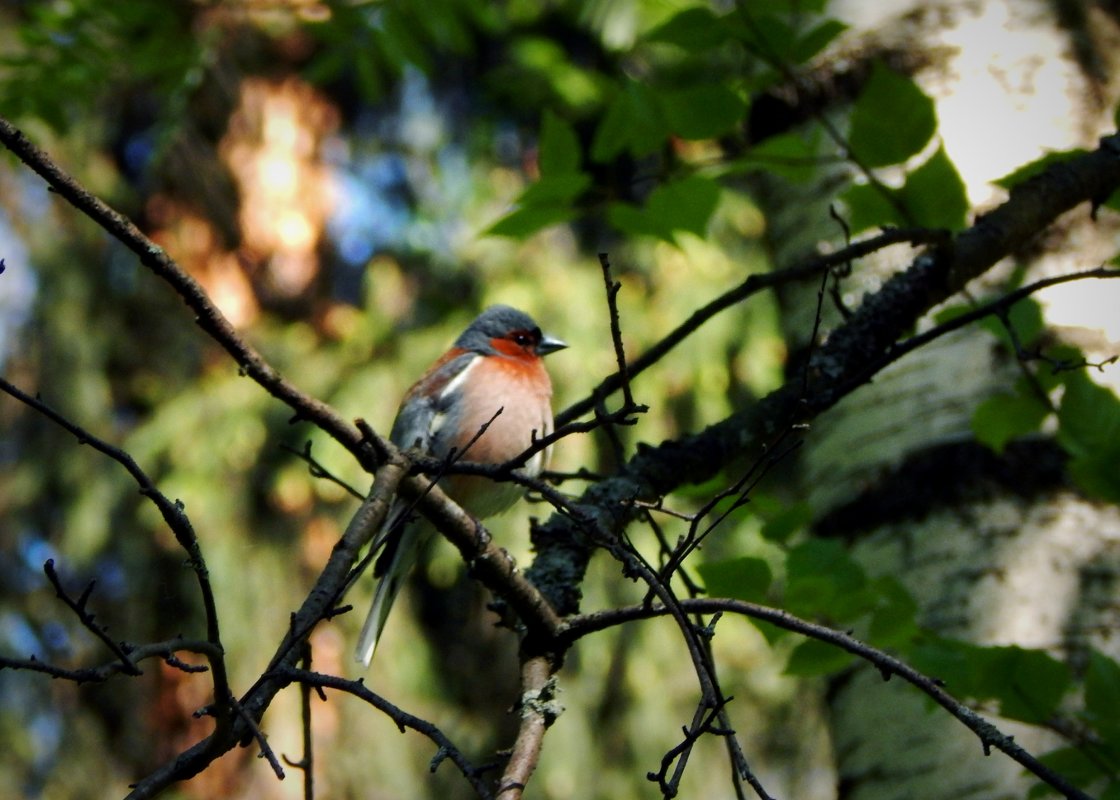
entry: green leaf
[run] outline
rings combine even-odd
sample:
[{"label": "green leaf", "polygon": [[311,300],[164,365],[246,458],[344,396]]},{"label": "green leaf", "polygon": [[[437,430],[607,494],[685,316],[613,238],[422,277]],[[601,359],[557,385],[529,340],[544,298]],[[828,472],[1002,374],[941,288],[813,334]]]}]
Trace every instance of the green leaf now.
[{"label": "green leaf", "polygon": [[650,41],[671,43],[690,51],[709,49],[723,43],[729,36],[727,20],[717,16],[707,8],[698,6],[682,10],[647,34],[645,38]]},{"label": "green leaf", "polygon": [[905,221],[896,206],[891,203],[889,195],[884,192],[890,192],[870,184],[857,184],[850,187],[840,195],[840,200],[847,208],[847,222],[853,234],[858,233],[870,228],[892,225],[900,226],[905,225]]},{"label": "green leaf", "polygon": [[648,213],[646,209],[626,203],[610,203],[607,208],[607,220],[616,229],[633,236],[651,236],[670,243],[674,243],[672,226]]},{"label": "green leaf", "polygon": [[[935,312],[933,316],[934,322],[939,325],[949,322],[972,311],[974,306],[963,304],[956,304],[952,305],[948,305]],[[984,324],[983,320],[980,324]]]},{"label": "green leaf", "polygon": [[1038,431],[1042,423],[1050,413],[1050,408],[1039,398],[1029,393],[1011,395],[1002,393],[989,398],[980,404],[973,414],[971,423],[976,439],[997,453],[1001,453],[1008,442],[1016,438]]},{"label": "green leaf", "polygon": [[917,604],[910,592],[895,578],[890,575],[876,579],[873,587],[878,597],[877,606],[872,616],[868,636],[875,645],[881,648],[888,645],[897,646],[907,644],[912,640],[918,629],[916,621]]},{"label": "green leaf", "polygon": [[[1025,298],[1012,306],[1007,313],[1007,323],[1015,333],[1015,337],[1021,346],[1028,347],[1034,344],[1045,330],[1046,326],[1041,308],[1033,298]],[[1015,351],[1015,345],[1002,319],[993,316],[985,318],[981,323],[982,327],[998,338],[1009,351]]]},{"label": "green leaf", "polygon": [[749,48],[765,52],[772,58],[784,61],[794,61],[793,55],[796,33],[785,15],[777,13],[777,9],[770,5],[765,13],[753,14],[750,25],[735,29],[739,37]]},{"label": "green leaf", "polygon": [[806,502],[798,502],[782,508],[778,513],[767,519],[762,528],[761,533],[765,539],[776,542],[786,541],[793,534],[804,528],[813,519],[813,512],[811,506]]},{"label": "green leaf", "polygon": [[912,223],[920,226],[932,228],[960,229],[965,227],[969,204],[965,186],[955,166],[949,158],[943,147],[939,147],[935,154],[919,167],[909,174],[900,194],[903,203],[910,214]]},{"label": "green leaf", "polygon": [[958,698],[968,698],[986,697],[987,693],[980,689],[982,670],[982,648],[964,642],[938,637],[929,637],[910,650],[909,659],[914,666],[926,675],[943,682],[951,693]]},{"label": "green leaf", "polygon": [[772,13],[782,13],[788,15],[819,14],[823,13],[830,0],[767,0],[766,9]]},{"label": "green leaf", "polygon": [[818,640],[810,639],[798,645],[791,654],[785,669],[786,674],[798,676],[817,676],[838,672],[853,662],[854,656],[837,647]]},{"label": "green leaf", "polygon": [[724,561],[701,564],[698,570],[709,596],[734,598],[751,602],[760,602],[764,600],[772,579],[771,569],[765,560],[753,557],[742,557]]},{"label": "green leaf", "polygon": [[1120,403],[1110,390],[1095,383],[1083,372],[1075,372],[1068,377],[1059,412],[1060,431],[1059,437],[1063,444],[1072,454],[1077,455],[1097,450],[1102,441],[1116,441],[1120,436]]},{"label": "green leaf", "polygon": [[696,140],[715,138],[735,128],[744,118],[747,106],[739,96],[722,83],[714,82],[673,91],[666,91],[661,94],[661,106],[670,131],[685,139]]},{"label": "green leaf", "polygon": [[817,54],[849,27],[838,20],[832,19],[826,19],[803,35],[797,38],[792,48],[791,57],[797,63],[804,63]]},{"label": "green leaf", "polygon": [[868,590],[867,577],[862,567],[852,559],[846,548],[839,542],[833,540],[811,539],[790,550],[787,559],[786,605],[797,614],[804,616],[822,616],[839,621],[849,620],[870,609],[874,601]]},{"label": "green leaf", "polygon": [[1086,786],[1098,780],[1102,774],[1101,766],[1091,754],[1080,748],[1072,747],[1066,747],[1052,751],[1041,756],[1039,760],[1048,767],[1057,772],[1078,786]]},{"label": "green leaf", "polygon": [[618,229],[634,235],[650,235],[671,243],[676,243],[675,231],[685,231],[704,237],[711,216],[718,204],[720,191],[719,185],[710,179],[698,176],[692,176],[661,185],[652,191],[643,208],[623,203],[612,203],[607,210],[608,220]]},{"label": "green leaf", "polygon": [[418,30],[413,20],[400,8],[392,4],[385,4],[382,9],[378,39],[385,57],[398,72],[403,72],[405,67],[413,66],[425,73],[430,73],[433,65],[431,49],[421,37],[422,31]]},{"label": "green leaf", "polygon": [[876,63],[867,84],[858,99],[852,113],[849,143],[856,156],[867,166],[876,167],[900,163],[922,150],[936,130],[936,116],[933,101],[909,78]]},{"label": "green leaf", "polygon": [[591,156],[594,161],[605,164],[626,150],[637,157],[647,155],[662,147],[668,136],[668,130],[656,98],[647,86],[630,81],[616,93],[596,131],[591,148]]},{"label": "green leaf", "polygon": [[524,191],[518,200],[518,208],[492,225],[485,233],[523,239],[544,227],[568,221],[577,214],[572,204],[591,184],[590,176],[580,171],[582,157],[578,139],[574,130],[564,119],[547,110],[542,117],[539,162],[542,177]]},{"label": "green leaf", "polygon": [[517,239],[524,239],[543,228],[571,220],[575,215],[575,211],[569,207],[549,206],[527,206],[516,210],[500,219],[483,232],[487,235],[504,236]]},{"label": "green leaf", "polygon": [[1077,456],[1070,461],[1067,468],[1075,484],[1088,495],[1109,502],[1120,504],[1120,443],[1113,441],[1110,449],[1083,456]]},{"label": "green leaf", "polygon": [[1115,748],[1120,749],[1120,665],[1117,661],[1094,649],[1090,651],[1090,656],[1085,678],[1085,717],[1105,738],[1109,739]]},{"label": "green leaf", "polygon": [[708,223],[718,204],[720,192],[720,186],[710,179],[694,175],[658,186],[650,195],[646,204],[650,214],[655,216],[670,226],[672,230],[683,230],[701,237],[706,235]]},{"label": "green leaf", "polygon": [[581,153],[578,139],[573,127],[549,109],[543,115],[540,138],[539,166],[541,174],[545,176],[578,173],[581,163]]},{"label": "green leaf", "polygon": [[526,189],[518,200],[518,204],[523,207],[547,205],[551,204],[560,205],[572,201],[581,195],[591,183],[591,177],[586,174],[577,172],[564,174],[552,174],[546,175]]},{"label": "green leaf", "polygon": [[994,184],[1008,190],[1045,171],[1049,166],[1087,153],[1086,150],[1078,148],[1064,151],[1055,151],[1049,152],[1034,161],[1019,167],[1012,172],[994,181]]},{"label": "green leaf", "polygon": [[1095,383],[1083,372],[1079,371],[1070,374],[1065,383],[1065,389],[1058,412],[1059,426],[1058,439],[1065,449],[1074,457],[1090,457],[1095,454],[1115,452],[1120,440],[1120,402],[1110,390]]},{"label": "green leaf", "polygon": [[992,696],[999,700],[1001,716],[1036,724],[1041,723],[1053,715],[1071,683],[1071,675],[1068,666],[1041,650],[1013,647],[990,648],[994,657],[986,668],[987,680]]},{"label": "green leaf", "polygon": [[932,638],[911,649],[909,660],[925,674],[944,681],[948,689],[957,697],[998,701],[1001,715],[1031,723],[1042,722],[1054,713],[1072,683],[1069,667],[1043,651],[1010,646],[983,647],[952,639]]},{"label": "green leaf", "polygon": [[733,164],[732,169],[756,170],[760,168],[795,182],[804,182],[812,179],[819,173],[818,148],[819,132],[814,130],[808,141],[803,133],[797,132],[771,137],[750,149],[747,155]]}]

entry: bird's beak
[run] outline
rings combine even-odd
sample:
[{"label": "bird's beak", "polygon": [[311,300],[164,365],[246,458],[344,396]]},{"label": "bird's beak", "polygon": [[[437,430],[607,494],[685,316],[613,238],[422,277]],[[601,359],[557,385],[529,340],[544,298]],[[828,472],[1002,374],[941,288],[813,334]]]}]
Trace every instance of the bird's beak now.
[{"label": "bird's beak", "polygon": [[563,341],[547,335],[543,335],[539,343],[537,344],[536,351],[539,356],[544,356],[557,351],[567,348],[569,346]]}]

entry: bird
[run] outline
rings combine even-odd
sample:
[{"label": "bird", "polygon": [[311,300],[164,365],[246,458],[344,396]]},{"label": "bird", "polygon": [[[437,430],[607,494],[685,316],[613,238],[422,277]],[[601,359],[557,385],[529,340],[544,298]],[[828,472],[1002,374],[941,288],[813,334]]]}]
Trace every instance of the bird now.
[{"label": "bird", "polygon": [[[399,449],[416,449],[431,457],[500,465],[524,453],[536,440],[552,433],[551,381],[541,357],[568,347],[564,341],[544,334],[530,315],[507,305],[494,305],[483,310],[405,394],[390,432],[390,439]],[[379,581],[356,647],[355,660],[369,667],[391,607],[406,577],[433,531],[427,521],[396,523],[406,511],[404,502],[396,500],[373,547],[385,545],[374,566],[374,577]],[[493,481],[483,476],[451,475],[440,479],[439,486],[454,500],[479,520],[495,515],[514,504],[523,490],[514,483]],[[535,452],[520,471],[534,477],[547,466],[549,450]]]}]

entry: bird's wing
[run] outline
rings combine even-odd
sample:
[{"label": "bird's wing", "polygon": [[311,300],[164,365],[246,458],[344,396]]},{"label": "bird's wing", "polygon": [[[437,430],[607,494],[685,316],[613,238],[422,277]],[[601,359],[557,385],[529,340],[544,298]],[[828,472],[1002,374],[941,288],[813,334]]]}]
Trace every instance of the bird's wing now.
[{"label": "bird's wing", "polygon": [[[437,457],[446,457],[451,445],[449,432],[456,430],[458,415],[457,399],[463,381],[478,357],[476,353],[453,350],[442,359],[418,382],[410,389],[401,405],[390,433],[391,440],[400,448],[416,448]],[[373,550],[384,547],[375,564],[374,575],[379,579],[372,604],[360,634],[355,653],[356,660],[368,666],[372,658],[391,607],[405,579],[431,534],[430,526],[423,523],[411,523],[397,518],[409,511],[399,499],[392,506],[382,529],[372,545]]]}]

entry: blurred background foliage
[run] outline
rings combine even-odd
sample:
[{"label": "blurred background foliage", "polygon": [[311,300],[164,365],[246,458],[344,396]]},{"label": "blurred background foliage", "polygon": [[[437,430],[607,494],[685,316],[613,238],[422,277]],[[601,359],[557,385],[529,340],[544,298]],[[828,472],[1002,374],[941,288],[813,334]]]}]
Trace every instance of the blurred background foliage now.
[{"label": "blurred background foliage", "polygon": [[[779,131],[753,142],[744,131],[753,100],[844,33],[822,0],[778,2],[721,16],[705,4],[451,0],[366,2],[229,2],[52,0],[0,3],[0,110],[89,188],[135,220],[202,284],[223,312],[288,379],[384,433],[407,386],[483,306],[500,301],[524,308],[572,348],[550,359],[558,410],[581,398],[614,368],[597,252],[608,252],[617,276],[627,351],[640,353],[711,299],[770,265],[767,218],[748,190],[748,178],[764,168],[773,181],[804,181],[839,156],[818,129]],[[309,477],[300,449],[363,493],[367,478],[344,452],[267,396],[193,326],[181,303],[131,256],[7,156],[0,163],[0,359],[7,377],[97,435],[124,447],[191,516],[213,577],[235,692],[256,679],[356,504],[338,485]],[[114,637],[139,642],[198,634],[203,616],[183,552],[120,469],[6,396],[0,399],[0,648],[62,664],[97,664],[106,656],[56,601],[41,566],[53,557],[72,592],[97,579],[91,603]],[[144,678],[82,687],[25,673],[0,672],[0,795],[58,798],[123,796],[127,785],[207,731],[190,713],[206,703],[207,679],[149,663]],[[646,774],[676,742],[695,701],[695,676],[667,621],[607,632],[576,647],[562,673],[564,715],[549,735],[533,796],[650,797]],[[438,546],[414,593],[395,614],[367,683],[406,709],[439,725],[471,755],[508,745],[517,686],[514,637],[495,629],[451,550]],[[909,641],[915,629],[913,602],[896,581],[868,578],[838,543],[796,540],[809,514],[773,483],[709,545],[704,580],[760,600],[772,572],[785,580],[791,610],[841,620],[864,618],[890,642]],[[796,678],[835,670],[838,663],[792,641],[728,618],[714,644],[758,775],[800,797],[830,796],[833,778],[818,685]],[[675,437],[720,419],[780,384],[790,350],[774,298],[762,295],[721,314],[637,382],[637,399],[652,406],[636,428],[619,430],[625,447]],[[877,66],[851,116],[851,154],[873,167],[903,164],[890,195],[859,183],[843,196],[854,230],[890,222],[961,228],[970,204],[945,150],[927,148],[937,124],[931,100],[905,76]],[[432,746],[351,699],[315,704],[318,797],[463,797],[468,788],[447,765],[428,775]],[[293,797],[300,793],[241,749],[172,793],[182,797]],[[347,614],[313,634],[316,669],[356,677],[349,655],[358,621]],[[618,460],[605,436],[567,438],[552,460],[557,472],[610,472]],[[684,796],[723,796],[728,783],[726,757],[715,739],[693,754]],[[598,558],[583,588],[585,610],[638,600],[642,592]],[[263,723],[276,752],[299,758],[298,696],[292,690],[271,707]],[[491,526],[520,563],[529,563],[527,519],[548,509],[525,504]],[[684,490],[672,505],[688,511],[718,487]],[[880,127],[886,106],[909,122],[886,137]],[[351,598],[361,608],[372,587],[362,580]],[[657,543],[638,543],[654,559]]]},{"label": "blurred background foliage", "polygon": [[[558,409],[586,394],[613,366],[597,250],[608,250],[620,280],[627,345],[635,354],[764,261],[756,242],[762,218],[743,196],[729,197],[711,223],[723,236],[630,241],[588,214],[578,224],[519,239],[483,235],[542,170],[579,168],[578,154],[563,140],[550,165],[536,136],[545,108],[563,137],[582,124],[584,136],[623,84],[618,63],[672,11],[652,4],[430,3],[100,3],[83,1],[0,4],[0,108],[88,187],[129,215],[191,272],[248,338],[298,386],[386,432],[407,386],[483,306],[500,301],[524,308],[573,348],[551,363]],[[4,159],[1,223],[5,262],[4,374],[91,431],[125,447],[170,496],[181,499],[199,534],[216,588],[235,689],[255,679],[354,507],[352,499],[285,449],[310,441],[315,458],[363,492],[366,479],[347,455],[269,398],[198,332],[175,297],[109,238],[48,194],[24,169]],[[192,578],[172,537],[121,470],[5,397],[0,498],[4,650],[73,665],[101,661],[96,643],[56,606],[41,563],[53,556],[70,588],[96,578],[93,606],[115,636],[137,642],[198,633],[203,620]],[[204,681],[152,665],[137,683],[79,687],[3,672],[1,794],[55,798],[121,795],[127,784],[207,729],[189,715],[206,701]],[[451,551],[438,551],[423,579],[430,599],[396,614],[369,683],[406,708],[432,719],[472,754],[503,746],[515,722],[514,641],[495,630]],[[540,778],[549,796],[632,794],[677,735],[645,736],[691,703],[688,663],[667,646],[650,650],[668,631],[653,624],[580,649],[565,672],[566,714]],[[655,409],[625,439],[657,440],[723,417],[737,401],[777,385],[783,353],[772,306],[764,299],[707,325],[693,346],[710,356],[671,358],[643,378],[642,395]],[[460,796],[466,786],[446,767],[429,777],[430,744],[344,698],[316,709],[320,797],[363,796],[367,784],[386,797]],[[186,796],[289,796],[298,783],[278,784],[243,750],[181,790]],[[314,637],[316,667],[349,675],[355,621],[346,616]],[[614,456],[594,437],[573,438],[555,453],[556,470],[610,469]],[[276,751],[296,756],[299,732],[294,693],[269,710],[267,729]],[[495,531],[524,564],[528,560],[525,518],[545,510],[528,506],[494,523]],[[636,595],[605,563],[587,587],[588,608]],[[791,688],[772,671],[758,688],[759,702],[781,704]],[[591,786],[571,764],[616,764]],[[352,594],[361,606],[372,587],[363,580]],[[659,166],[641,165],[652,187]],[[419,638],[414,615],[428,622]]]}]

